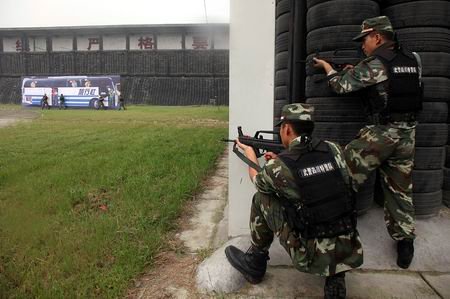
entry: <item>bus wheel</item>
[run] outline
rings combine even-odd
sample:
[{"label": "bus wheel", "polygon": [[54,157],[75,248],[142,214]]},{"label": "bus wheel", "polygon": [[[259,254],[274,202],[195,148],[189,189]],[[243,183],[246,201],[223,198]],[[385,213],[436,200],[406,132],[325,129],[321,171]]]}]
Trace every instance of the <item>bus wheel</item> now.
[{"label": "bus wheel", "polygon": [[98,101],[97,103],[98,99],[96,98],[92,98],[94,99],[91,99],[89,103],[89,107],[93,109],[98,109]]}]

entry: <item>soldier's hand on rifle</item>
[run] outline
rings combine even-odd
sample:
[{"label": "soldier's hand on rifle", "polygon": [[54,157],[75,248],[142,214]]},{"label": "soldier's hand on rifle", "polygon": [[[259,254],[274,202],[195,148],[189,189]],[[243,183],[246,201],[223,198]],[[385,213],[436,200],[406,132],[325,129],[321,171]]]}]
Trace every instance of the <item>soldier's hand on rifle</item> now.
[{"label": "soldier's hand on rifle", "polygon": [[354,67],[354,66],[350,64],[348,64],[344,66],[343,70],[347,70],[355,68]]},{"label": "soldier's hand on rifle", "polygon": [[267,152],[264,154],[264,158],[266,161],[270,161],[269,160],[277,158],[277,155],[275,153],[271,152]]},{"label": "soldier's hand on rifle", "polygon": [[314,57],[313,60],[313,66],[317,68],[322,68],[324,69],[326,74],[330,73],[329,72],[334,70],[330,63],[329,63],[326,61],[325,60]]},{"label": "soldier's hand on rifle", "polygon": [[239,148],[245,152],[245,153],[250,150],[254,152],[253,148],[250,146],[244,144],[240,142],[238,138],[236,138],[235,141]]}]

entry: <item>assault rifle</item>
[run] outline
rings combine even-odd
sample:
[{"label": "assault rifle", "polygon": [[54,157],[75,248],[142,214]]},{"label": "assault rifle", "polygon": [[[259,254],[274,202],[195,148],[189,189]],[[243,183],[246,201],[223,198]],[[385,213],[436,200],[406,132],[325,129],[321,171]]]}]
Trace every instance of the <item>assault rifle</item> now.
[{"label": "assault rifle", "polygon": [[327,61],[338,73],[327,77],[315,80],[314,82],[318,83],[331,78],[339,74],[343,71],[346,66],[351,65],[353,66],[359,63],[364,57],[364,56],[361,50],[357,48],[343,48],[332,51],[323,52],[321,53],[317,52],[313,55],[308,56],[306,60],[300,60],[299,63],[305,63],[305,69],[308,76],[315,73],[314,63],[313,58],[315,58]]},{"label": "assault rifle", "polygon": [[[241,143],[252,147],[256,154],[257,158],[261,157],[267,152],[272,152],[276,154],[280,153],[284,148],[280,141],[281,139],[279,133],[275,131],[268,131],[260,130],[255,133],[254,137],[246,136],[243,134],[241,126],[238,126],[238,138]],[[238,147],[234,140],[228,139],[222,139],[222,141],[227,142],[233,142],[233,152],[245,163],[256,170],[260,172],[261,167],[251,161],[243,154],[238,150]],[[265,139],[262,134],[270,134],[278,138],[270,139]]]}]

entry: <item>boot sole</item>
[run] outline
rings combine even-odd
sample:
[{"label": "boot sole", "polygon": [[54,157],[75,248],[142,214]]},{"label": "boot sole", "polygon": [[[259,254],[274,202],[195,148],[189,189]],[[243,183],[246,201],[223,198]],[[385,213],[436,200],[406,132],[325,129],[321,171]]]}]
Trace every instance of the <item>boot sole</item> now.
[{"label": "boot sole", "polygon": [[403,263],[405,264],[398,262],[400,261],[397,261],[397,265],[401,268],[404,269],[408,269],[411,264],[412,260],[411,258],[411,261],[408,263]]},{"label": "boot sole", "polygon": [[227,259],[232,266],[241,273],[248,282],[252,284],[258,284],[263,281],[263,277],[256,277],[252,276],[249,274],[243,269],[242,269],[238,263],[236,263],[229,253],[228,248],[225,249],[225,254],[227,258]]}]

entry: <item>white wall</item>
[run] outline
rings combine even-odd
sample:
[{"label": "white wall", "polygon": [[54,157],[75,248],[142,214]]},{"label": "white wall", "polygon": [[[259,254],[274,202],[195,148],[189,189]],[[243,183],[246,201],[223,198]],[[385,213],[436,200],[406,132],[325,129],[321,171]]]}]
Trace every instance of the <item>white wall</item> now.
[{"label": "white wall", "polygon": [[126,36],[124,35],[104,35],[103,38],[103,50],[125,50],[126,48]]},{"label": "white wall", "polygon": [[31,52],[46,52],[47,50],[46,37],[30,37],[29,40],[29,48]]},{"label": "white wall", "polygon": [[159,34],[157,37],[157,45],[158,49],[182,49],[182,37],[181,33],[176,33],[172,34]]},{"label": "white wall", "polygon": [[214,38],[214,48],[217,49],[229,49],[229,34],[225,32],[216,32]]},{"label": "white wall", "polygon": [[20,37],[3,37],[3,51],[6,52],[20,52],[21,50],[20,45],[21,47],[22,42]]},{"label": "white wall", "polygon": [[[73,37],[69,36],[56,36],[52,38],[52,47],[53,51],[72,51],[73,49]],[[80,47],[78,44],[78,49],[80,49]]]},{"label": "white wall", "polygon": [[[231,0],[230,23],[230,96],[229,105],[230,109],[229,130],[229,138],[234,139],[237,135],[237,126],[242,126],[244,134],[253,135],[256,130],[271,130],[273,126],[274,62],[275,22],[275,0]],[[248,223],[249,221],[251,200],[255,190],[248,176],[247,166],[235,156],[230,147],[229,158],[229,237],[249,233]]]}]

